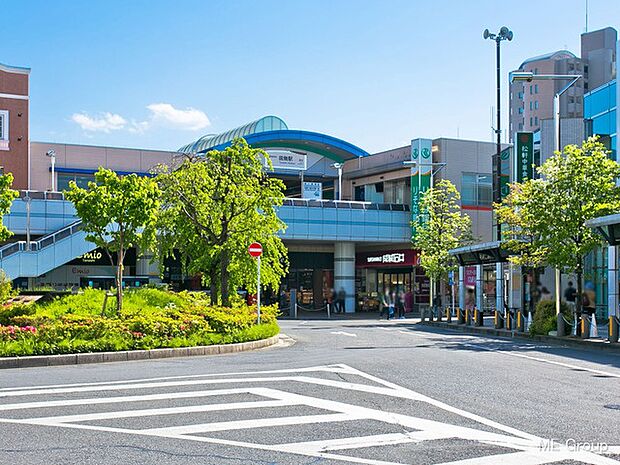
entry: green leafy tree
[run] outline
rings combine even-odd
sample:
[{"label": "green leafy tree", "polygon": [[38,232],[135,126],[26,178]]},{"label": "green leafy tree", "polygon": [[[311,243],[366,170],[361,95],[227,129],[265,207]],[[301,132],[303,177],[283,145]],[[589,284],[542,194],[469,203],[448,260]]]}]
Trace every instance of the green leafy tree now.
[{"label": "green leafy tree", "polygon": [[74,181],[70,182],[70,189],[65,195],[75,206],[78,215],[82,221],[82,229],[87,233],[86,238],[105,251],[109,258],[111,264],[117,268],[115,279],[116,283],[117,313],[122,309],[122,289],[123,263],[127,249],[134,247],[145,249],[152,247],[154,243],[161,194],[157,184],[153,178],[143,177],[133,174],[122,176],[108,169],[100,168],[95,175],[95,182],[89,182],[87,189],[78,187]]},{"label": "green leafy tree", "polygon": [[263,165],[263,160],[270,160],[264,151],[250,148],[244,139],[236,139],[229,147],[221,151],[215,150],[207,153],[204,157],[185,161],[173,171],[159,175],[159,179],[164,201],[164,213],[161,217],[160,226],[163,254],[169,254],[174,250],[178,251],[189,274],[202,274],[203,282],[210,287],[212,303],[217,303],[220,297],[224,306],[230,305],[230,291],[244,286],[251,292],[256,291],[256,260],[249,256],[247,249],[252,242],[260,242],[263,246],[261,282],[266,287],[277,288],[287,269],[287,251],[277,233],[285,229],[285,224],[277,217],[277,207],[281,205],[284,197],[284,185],[281,180],[268,176]]},{"label": "green leafy tree", "polygon": [[616,183],[620,174],[620,165],[609,158],[605,146],[594,137],[584,142],[580,148],[574,145],[565,146],[564,153],[557,153],[546,161],[538,170],[543,179],[513,186],[514,195],[509,196],[498,209],[500,216],[514,235],[529,238],[526,244],[521,246],[525,262],[544,263],[577,275],[577,313],[581,308],[582,286],[585,256],[603,244],[600,237],[584,224],[590,219],[618,212],[620,208],[620,189]]},{"label": "green leafy tree", "polygon": [[12,204],[14,200],[18,195],[17,190],[10,189],[14,178],[11,173],[10,173],[0,175],[0,241],[4,241],[11,237],[13,234],[2,222],[3,216],[9,213]]},{"label": "green leafy tree", "polygon": [[442,279],[446,278],[449,271],[456,270],[458,266],[453,256],[449,255],[449,250],[462,246],[472,240],[470,216],[461,214],[460,199],[460,194],[454,185],[448,180],[441,180],[435,186],[424,193],[420,206],[420,214],[414,224],[417,233],[413,239],[414,246],[421,250],[420,264],[433,283],[441,284]]}]

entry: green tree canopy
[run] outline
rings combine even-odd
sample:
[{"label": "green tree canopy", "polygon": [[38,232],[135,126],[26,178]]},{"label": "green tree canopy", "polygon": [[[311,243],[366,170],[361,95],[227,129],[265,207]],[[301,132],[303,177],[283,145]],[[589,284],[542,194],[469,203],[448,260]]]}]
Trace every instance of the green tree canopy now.
[{"label": "green tree canopy", "polygon": [[82,221],[82,228],[86,233],[86,239],[103,249],[109,257],[111,264],[117,268],[116,276],[117,312],[122,309],[122,286],[123,266],[126,250],[131,247],[150,248],[154,244],[158,212],[160,208],[160,192],[157,184],[153,178],[143,177],[133,174],[122,176],[108,169],[100,168],[95,175],[95,182],[89,182],[87,189],[78,187],[75,182],[70,181],[70,189],[65,195],[75,206],[78,215]]},{"label": "green tree canopy", "polygon": [[12,173],[9,173],[0,175],[0,241],[5,241],[14,234],[3,224],[2,220],[3,216],[9,213],[12,203],[19,193],[15,190],[11,189],[12,183],[14,179]]},{"label": "green tree canopy", "polygon": [[436,282],[440,282],[447,275],[448,271],[457,269],[455,258],[449,254],[449,250],[462,246],[471,241],[471,221],[470,217],[461,213],[460,200],[460,194],[454,185],[448,180],[441,180],[435,186],[424,193],[421,201],[420,214],[415,222],[416,235],[413,239],[414,246],[421,249],[420,264],[424,269],[426,274]]},{"label": "green tree canopy", "polygon": [[160,223],[163,254],[169,254],[174,250],[178,251],[190,274],[200,273],[206,285],[210,285],[212,302],[217,303],[219,296],[223,305],[230,306],[230,291],[243,286],[251,292],[256,291],[256,260],[249,256],[247,249],[252,242],[260,242],[263,246],[261,281],[264,286],[277,288],[287,269],[287,251],[277,233],[285,229],[285,224],[278,218],[276,208],[282,204],[285,186],[281,180],[267,176],[262,162],[271,160],[264,151],[250,148],[244,139],[237,139],[223,151],[210,151],[202,158],[185,161],[173,171],[159,175],[159,181],[163,192],[164,210]]},{"label": "green tree canopy", "polygon": [[603,244],[602,240],[585,224],[588,220],[620,211],[620,188],[616,185],[620,172],[620,165],[609,158],[605,146],[594,137],[584,142],[580,148],[574,145],[565,146],[564,153],[557,153],[546,161],[538,170],[542,179],[513,186],[513,192],[498,208],[499,217],[508,224],[508,234],[526,239],[527,245],[521,245],[521,252],[525,253],[523,261],[532,261],[534,265],[542,262],[568,272],[576,273],[578,290],[577,311],[580,311],[582,280],[585,256]]}]

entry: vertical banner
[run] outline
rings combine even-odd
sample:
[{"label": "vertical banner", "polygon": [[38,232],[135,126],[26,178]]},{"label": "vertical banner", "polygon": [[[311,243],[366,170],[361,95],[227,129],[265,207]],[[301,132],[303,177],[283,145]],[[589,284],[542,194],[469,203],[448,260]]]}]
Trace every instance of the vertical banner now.
[{"label": "vertical banner", "polygon": [[415,224],[420,214],[420,202],[423,194],[431,187],[432,165],[432,139],[413,139],[411,145],[411,160],[418,163],[411,168],[411,203],[412,225],[412,236],[415,237],[416,231]]},{"label": "vertical banner", "polygon": [[511,159],[512,147],[508,147],[501,152],[500,159],[500,195],[501,199],[505,198],[509,194],[510,190],[509,183],[510,185],[510,167]]},{"label": "vertical banner", "polygon": [[517,132],[516,135],[515,178],[515,182],[523,182],[534,177],[534,170],[533,166],[534,162],[534,153],[533,132]]}]

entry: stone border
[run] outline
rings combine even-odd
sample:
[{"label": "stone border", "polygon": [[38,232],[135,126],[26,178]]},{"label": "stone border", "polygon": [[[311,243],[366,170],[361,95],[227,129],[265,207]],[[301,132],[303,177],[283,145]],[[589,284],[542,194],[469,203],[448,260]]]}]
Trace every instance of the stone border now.
[{"label": "stone border", "polygon": [[430,322],[427,321],[418,323],[432,327],[447,329],[459,332],[471,334],[476,334],[484,336],[509,338],[526,340],[532,342],[543,342],[575,348],[603,351],[614,353],[620,353],[620,343],[611,344],[607,341],[600,340],[598,341],[593,341],[564,337],[538,335],[532,336],[527,333],[491,328],[462,325],[453,323],[441,322]]},{"label": "stone border", "polygon": [[63,365],[75,365],[97,363],[135,361],[133,360],[147,360],[178,357],[202,356],[234,353],[259,349],[275,345],[280,339],[280,334],[261,340],[240,343],[176,348],[162,348],[147,350],[139,350],[67,354],[35,356],[11,357],[0,357],[0,369],[35,367],[43,367]]}]

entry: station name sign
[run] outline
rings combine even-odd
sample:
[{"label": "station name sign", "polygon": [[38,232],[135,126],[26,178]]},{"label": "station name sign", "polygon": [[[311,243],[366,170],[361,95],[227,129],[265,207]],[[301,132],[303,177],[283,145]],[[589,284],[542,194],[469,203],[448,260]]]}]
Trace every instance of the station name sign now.
[{"label": "station name sign", "polygon": [[[268,155],[274,170],[281,169],[303,171],[307,170],[307,155],[288,151],[274,151],[268,151]],[[265,159],[265,167],[267,163]]]}]

